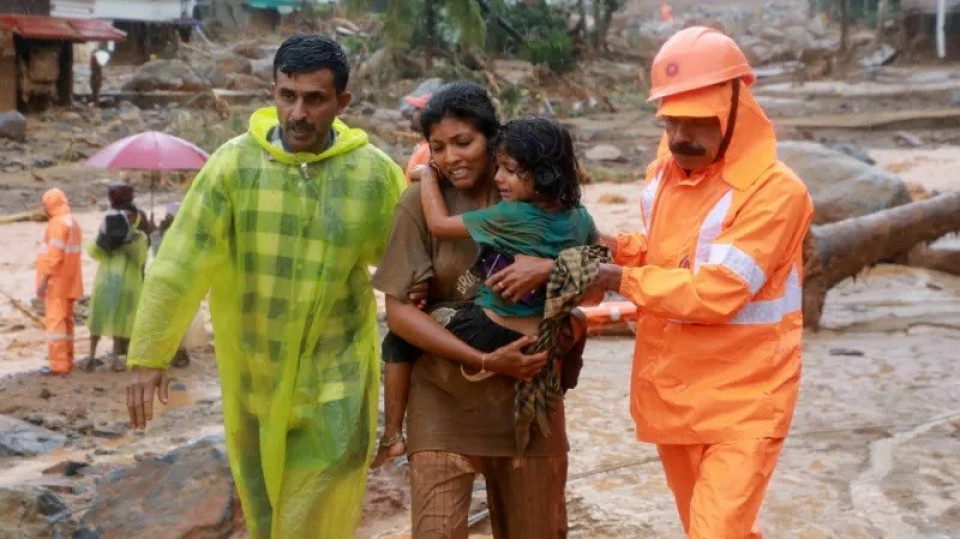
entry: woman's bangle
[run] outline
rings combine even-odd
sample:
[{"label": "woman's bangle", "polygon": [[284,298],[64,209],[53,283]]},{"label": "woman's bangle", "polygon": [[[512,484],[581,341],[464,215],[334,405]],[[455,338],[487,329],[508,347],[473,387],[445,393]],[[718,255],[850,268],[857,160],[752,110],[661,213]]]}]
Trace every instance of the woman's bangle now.
[{"label": "woman's bangle", "polygon": [[485,370],[485,363],[488,357],[488,353],[483,353],[481,357],[481,368],[479,372],[471,375],[466,372],[462,364],[460,368],[461,372],[465,379],[472,382],[477,382],[482,381],[494,375],[496,373]]}]

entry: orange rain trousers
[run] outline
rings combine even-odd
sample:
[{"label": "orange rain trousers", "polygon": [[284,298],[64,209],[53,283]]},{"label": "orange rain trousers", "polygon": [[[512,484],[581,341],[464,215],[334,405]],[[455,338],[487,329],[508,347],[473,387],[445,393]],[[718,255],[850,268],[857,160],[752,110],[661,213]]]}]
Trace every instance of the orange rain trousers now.
[{"label": "orange rain trousers", "polygon": [[48,357],[52,371],[57,374],[67,374],[72,371],[74,362],[74,299],[68,299],[52,295],[48,293],[45,299],[45,325],[48,348]]},{"label": "orange rain trousers", "polygon": [[762,438],[727,443],[690,445],[656,445],[664,468],[668,485],[673,493],[684,529],[689,539],[758,539],[762,537],[757,518],[769,482],[784,442],[784,438]]}]

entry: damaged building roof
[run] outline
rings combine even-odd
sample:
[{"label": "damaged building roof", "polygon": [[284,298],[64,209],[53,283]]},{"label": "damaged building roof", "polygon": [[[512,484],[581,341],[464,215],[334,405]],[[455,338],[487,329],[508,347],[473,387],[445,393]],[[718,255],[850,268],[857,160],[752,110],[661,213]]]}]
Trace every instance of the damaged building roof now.
[{"label": "damaged building roof", "polygon": [[126,33],[115,28],[107,21],[92,19],[71,19],[42,16],[0,14],[0,30],[14,33],[27,38],[36,39],[81,42],[90,41],[117,41],[125,39]]}]

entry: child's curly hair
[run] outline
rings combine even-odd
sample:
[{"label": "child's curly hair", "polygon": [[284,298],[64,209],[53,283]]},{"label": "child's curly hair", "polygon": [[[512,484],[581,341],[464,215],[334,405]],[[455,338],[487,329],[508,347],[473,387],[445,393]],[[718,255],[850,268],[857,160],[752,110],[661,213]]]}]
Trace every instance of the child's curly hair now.
[{"label": "child's curly hair", "polygon": [[518,165],[520,175],[526,180],[532,181],[540,202],[555,204],[562,209],[572,209],[578,207],[581,201],[580,183],[584,178],[575,153],[572,138],[569,132],[553,120],[541,117],[526,117],[509,121],[501,127],[494,138],[492,146],[496,152],[500,152],[514,159]]}]

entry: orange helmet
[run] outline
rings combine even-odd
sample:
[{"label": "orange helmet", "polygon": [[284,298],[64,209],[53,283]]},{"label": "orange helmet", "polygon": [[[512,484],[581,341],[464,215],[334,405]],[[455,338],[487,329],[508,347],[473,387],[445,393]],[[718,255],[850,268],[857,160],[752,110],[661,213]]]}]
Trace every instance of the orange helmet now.
[{"label": "orange helmet", "polygon": [[671,37],[662,47],[652,63],[652,83],[649,101],[710,86],[738,78],[743,80],[748,86],[755,82],[756,78],[742,51],[732,39],[718,30],[706,27],[698,26],[683,29]]}]

